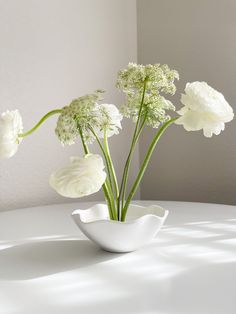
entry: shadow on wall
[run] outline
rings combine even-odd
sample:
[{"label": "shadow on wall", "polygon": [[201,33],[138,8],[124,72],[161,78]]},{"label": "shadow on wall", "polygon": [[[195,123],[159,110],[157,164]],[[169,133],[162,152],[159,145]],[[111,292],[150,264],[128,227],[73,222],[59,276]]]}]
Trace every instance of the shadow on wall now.
[{"label": "shadow on wall", "polygon": [[[217,90],[221,91],[236,112],[236,90],[234,86],[236,63],[236,44],[235,37],[236,21],[235,17],[236,5],[236,0],[217,1],[213,0],[202,0],[194,1],[184,0],[174,1],[138,0],[138,62],[144,64],[160,62],[165,63],[179,71],[180,80],[177,84],[177,91],[176,96],[169,99],[180,109],[180,95],[184,90],[186,82],[205,81]],[[156,199],[194,201],[231,204],[236,204],[236,143],[235,139],[236,129],[236,122],[234,120],[226,125],[225,131],[221,134],[210,139],[204,138],[201,132],[187,132],[180,126],[170,128],[161,140],[145,175],[141,189],[142,199]],[[149,129],[141,142],[141,159],[144,158],[146,144],[150,142],[153,132]]]}]

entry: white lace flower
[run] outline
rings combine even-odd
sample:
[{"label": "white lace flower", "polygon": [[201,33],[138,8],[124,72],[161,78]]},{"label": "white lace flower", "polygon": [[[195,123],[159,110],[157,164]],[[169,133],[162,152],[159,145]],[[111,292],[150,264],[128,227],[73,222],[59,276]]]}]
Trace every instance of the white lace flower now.
[{"label": "white lace flower", "polygon": [[119,129],[123,128],[121,127],[121,121],[123,118],[122,114],[121,114],[116,106],[112,104],[101,104],[99,105],[97,104],[96,108],[94,113],[96,117],[96,124],[94,128],[95,131],[98,136],[99,137],[103,138],[104,136],[104,131],[106,130],[107,137],[110,137],[115,134],[119,134]]},{"label": "white lace flower", "polygon": [[72,198],[78,198],[89,195],[95,193],[99,191],[105,181],[106,177],[106,173],[104,170],[104,165],[102,157],[100,155],[92,154],[88,154],[83,157],[71,157],[71,163],[67,166],[53,173],[50,177],[49,182],[52,188],[58,192],[61,196]]},{"label": "white lace flower", "polygon": [[[175,108],[171,102],[163,97],[161,93],[173,95],[176,90],[175,83],[174,85],[175,79],[179,79],[178,72],[170,69],[167,65],[153,64],[155,65],[140,65],[133,63],[129,63],[127,68],[119,72],[116,86],[124,92],[126,97],[125,104],[122,106],[121,111],[124,116],[131,119],[136,123],[140,110],[140,106],[143,102],[141,116],[146,117],[146,123],[154,128],[158,128],[159,124],[168,121],[171,117],[165,112],[168,110],[175,110]],[[145,90],[145,96],[143,94]]]},{"label": "white lace flower", "polygon": [[177,119],[175,123],[181,125],[188,131],[195,131],[203,129],[203,132],[206,137],[210,137],[214,134],[218,135],[225,127],[225,123],[230,121],[233,119],[234,115],[232,107],[227,102],[222,94],[211,87],[205,82],[195,82],[191,83],[187,83],[185,89],[185,94],[182,94],[181,101],[184,105],[178,113],[182,116]]},{"label": "white lace flower", "polygon": [[22,139],[17,136],[21,133],[22,133],[23,127],[22,119],[20,114],[18,110],[13,110],[15,111],[7,111],[1,114],[0,117],[0,159],[12,157],[17,151],[19,144],[20,143]]},{"label": "white lace flower", "polygon": [[94,138],[88,128],[90,125],[94,125],[96,123],[94,115],[94,111],[97,105],[96,102],[102,99],[102,95],[103,91],[102,90],[98,90],[93,93],[83,96],[73,100],[69,105],[63,108],[61,113],[58,119],[56,128],[55,132],[59,139],[62,145],[70,145],[74,144],[77,139],[80,135],[79,126],[83,133],[84,138],[87,143],[91,143],[94,139]]}]

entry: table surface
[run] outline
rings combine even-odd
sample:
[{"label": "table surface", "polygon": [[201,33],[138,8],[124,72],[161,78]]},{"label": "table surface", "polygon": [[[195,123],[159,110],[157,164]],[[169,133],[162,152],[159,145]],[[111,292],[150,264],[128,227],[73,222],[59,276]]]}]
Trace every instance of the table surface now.
[{"label": "table surface", "polygon": [[91,243],[79,230],[70,217],[73,209],[90,207],[91,203],[68,204],[37,207],[0,213],[0,314],[100,314],[152,314],[156,313],[167,314],[236,314],[236,206],[196,203],[153,201],[149,202],[143,201],[142,204],[156,203],[168,209],[170,213],[165,225],[152,243],[137,251],[124,254],[114,254],[102,251]]}]

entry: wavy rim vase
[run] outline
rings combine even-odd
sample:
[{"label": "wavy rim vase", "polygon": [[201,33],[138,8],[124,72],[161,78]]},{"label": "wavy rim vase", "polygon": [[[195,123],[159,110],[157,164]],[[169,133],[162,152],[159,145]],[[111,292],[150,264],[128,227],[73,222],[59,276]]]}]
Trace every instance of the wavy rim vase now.
[{"label": "wavy rim vase", "polygon": [[122,253],[134,251],[151,241],[156,235],[160,229],[167,217],[169,212],[161,207],[156,205],[146,206],[142,206],[131,204],[128,211],[126,221],[124,222],[110,220],[107,205],[103,204],[97,204],[87,209],[77,209],[72,212],[72,217],[79,228],[89,239],[104,250],[115,253]]}]

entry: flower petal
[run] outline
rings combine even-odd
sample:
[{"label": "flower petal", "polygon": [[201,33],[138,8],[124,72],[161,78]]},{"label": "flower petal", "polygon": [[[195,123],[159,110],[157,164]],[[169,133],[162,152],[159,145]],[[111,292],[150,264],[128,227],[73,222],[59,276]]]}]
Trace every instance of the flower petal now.
[{"label": "flower petal", "polygon": [[17,152],[19,144],[22,140],[23,139],[18,137],[21,132],[22,134],[23,126],[22,119],[20,114],[18,110],[13,110],[15,111],[7,111],[1,114],[0,117],[0,159],[6,158],[10,158],[11,157]]},{"label": "flower petal", "polygon": [[98,192],[102,186],[106,178],[106,174],[103,170],[104,168],[104,164],[102,158],[98,155],[88,154],[83,157],[73,157],[70,159],[71,163],[65,167],[54,172],[50,177],[49,182],[52,188],[58,192],[61,196],[72,198],[78,198],[92,194]]},{"label": "flower petal", "polygon": [[222,94],[211,87],[205,82],[194,82],[192,83],[187,83],[185,89],[185,94],[182,94],[181,101],[184,106],[178,112],[180,116],[175,123],[178,124],[182,124],[187,131],[195,131],[203,129],[203,133],[205,137],[210,137],[214,134],[219,135],[224,128],[224,124],[232,120],[234,116],[233,109],[227,102]]},{"label": "flower petal", "polygon": [[185,130],[190,131],[196,131],[202,129],[202,121],[201,116],[197,113],[193,111],[189,110],[187,112],[175,121],[176,124],[183,125],[185,129]]}]

